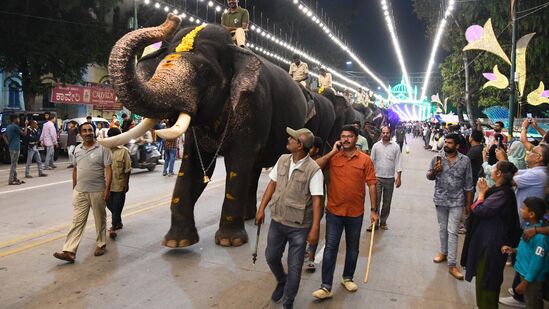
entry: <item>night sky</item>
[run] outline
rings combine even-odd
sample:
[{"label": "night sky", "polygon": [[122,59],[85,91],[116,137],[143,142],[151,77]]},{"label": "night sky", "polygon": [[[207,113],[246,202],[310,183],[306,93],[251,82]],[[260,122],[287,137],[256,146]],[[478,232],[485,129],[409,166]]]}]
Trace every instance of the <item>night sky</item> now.
[{"label": "night sky", "polygon": [[[387,79],[393,84],[401,79],[401,72],[383,16],[379,0],[319,0],[319,6],[331,11],[336,6],[354,6],[360,15],[352,20],[353,28],[350,36],[346,38],[349,44],[366,64]],[[391,0],[396,28],[401,47],[409,73],[425,71],[432,43],[425,38],[425,27],[417,18],[413,10],[412,0]]]}]

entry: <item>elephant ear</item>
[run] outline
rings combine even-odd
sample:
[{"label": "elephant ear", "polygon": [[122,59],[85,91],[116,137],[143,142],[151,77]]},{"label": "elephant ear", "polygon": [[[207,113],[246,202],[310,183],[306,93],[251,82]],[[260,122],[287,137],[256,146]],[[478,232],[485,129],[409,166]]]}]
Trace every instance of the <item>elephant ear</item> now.
[{"label": "elephant ear", "polygon": [[261,61],[255,54],[243,48],[232,46],[233,52],[233,76],[231,82],[231,89],[230,98],[233,111],[237,107],[243,94],[256,91],[255,90],[261,69]]}]

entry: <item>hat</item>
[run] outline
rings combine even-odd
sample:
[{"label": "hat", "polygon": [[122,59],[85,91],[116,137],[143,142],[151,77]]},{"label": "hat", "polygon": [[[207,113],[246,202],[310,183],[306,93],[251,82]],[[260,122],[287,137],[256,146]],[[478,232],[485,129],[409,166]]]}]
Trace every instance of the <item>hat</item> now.
[{"label": "hat", "polygon": [[[300,140],[306,148],[310,148],[313,146],[314,142],[314,136],[312,132],[308,129],[304,128],[298,130],[294,130],[288,127],[287,126],[286,131],[289,135],[297,140]],[[298,138],[302,135],[305,135],[305,140],[301,140]]]}]

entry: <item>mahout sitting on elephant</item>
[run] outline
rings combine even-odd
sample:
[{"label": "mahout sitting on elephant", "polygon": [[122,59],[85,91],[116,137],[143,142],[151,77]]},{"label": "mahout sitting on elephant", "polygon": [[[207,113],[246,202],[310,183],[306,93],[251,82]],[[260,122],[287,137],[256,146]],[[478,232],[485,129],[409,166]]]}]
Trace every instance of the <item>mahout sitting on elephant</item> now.
[{"label": "mahout sitting on elephant", "polygon": [[[136,30],[127,34],[117,42],[112,51],[109,62],[109,73],[118,97],[128,109],[145,117],[141,124],[135,128],[117,137],[100,141],[107,146],[121,144],[149,129],[160,119],[170,118],[173,127],[157,131],[158,136],[169,139],[186,134],[182,163],[177,178],[171,202],[171,226],[164,239],[163,244],[172,248],[189,246],[198,242],[199,237],[194,218],[194,207],[213,173],[218,155],[223,155],[226,168],[226,188],[219,226],[215,236],[216,243],[223,246],[239,246],[247,242],[248,237],[244,227],[244,219],[255,217],[257,186],[262,168],[273,166],[280,155],[286,152],[286,127],[299,128],[306,126],[307,100],[299,86],[284,70],[244,48],[235,46],[229,33],[220,26],[212,25],[185,28],[178,31],[180,20],[177,16],[170,14],[161,26]],[[307,124],[315,134],[326,140],[328,132],[332,129],[335,116],[333,109],[322,96],[315,96],[316,115]],[[135,55],[148,45],[163,40],[163,48],[134,64]]]}]

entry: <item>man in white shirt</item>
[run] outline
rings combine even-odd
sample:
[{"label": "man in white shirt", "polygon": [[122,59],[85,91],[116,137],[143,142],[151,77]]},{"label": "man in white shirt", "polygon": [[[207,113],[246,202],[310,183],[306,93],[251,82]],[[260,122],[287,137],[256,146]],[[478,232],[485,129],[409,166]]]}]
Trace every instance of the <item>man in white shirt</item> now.
[{"label": "man in white shirt", "polygon": [[308,72],[308,67],[307,63],[301,61],[300,57],[297,53],[293,55],[293,60],[294,62],[290,65],[289,72],[289,73],[292,77],[292,79],[299,83],[301,83],[304,87],[308,86],[306,82],[309,76]]},{"label": "man in white shirt", "polygon": [[57,132],[54,124],[55,120],[55,116],[51,115],[48,121],[43,124],[42,132],[40,137],[40,141],[43,146],[46,147],[46,155],[45,160],[44,167],[49,170],[58,167],[54,165],[54,148],[58,147],[57,136]]},{"label": "man in white shirt", "polygon": [[332,77],[331,73],[328,73],[325,68],[320,68],[320,73],[318,78],[319,84],[319,92],[322,93],[326,90],[328,89],[332,89]]},{"label": "man in white shirt", "polygon": [[[401,160],[401,153],[399,145],[391,140],[391,132],[389,127],[383,127],[381,133],[381,140],[374,144],[371,151],[371,158],[375,166],[377,181],[376,187],[377,191],[377,209],[380,210],[381,199],[383,202],[380,215],[380,225],[381,229],[388,230],[387,221],[390,211],[393,192],[395,185],[398,189],[401,184],[401,175],[402,171]],[[367,231],[371,231],[370,227]]]}]

